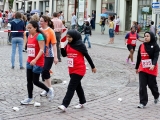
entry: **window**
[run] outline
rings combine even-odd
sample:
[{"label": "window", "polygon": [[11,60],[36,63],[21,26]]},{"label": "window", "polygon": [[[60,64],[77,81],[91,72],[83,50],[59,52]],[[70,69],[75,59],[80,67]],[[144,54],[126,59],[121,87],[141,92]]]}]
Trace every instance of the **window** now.
[{"label": "window", "polygon": [[113,11],[114,13],[115,5],[115,0],[102,0],[102,8],[101,12],[103,13],[107,11]]},{"label": "window", "polygon": [[56,10],[58,12],[62,11],[64,14],[64,0],[57,0],[57,4],[56,7],[57,5]]},{"label": "window", "polygon": [[76,10],[78,2],[78,0],[68,0],[68,21],[71,21],[71,17],[73,16],[71,16],[74,11],[76,15]]}]

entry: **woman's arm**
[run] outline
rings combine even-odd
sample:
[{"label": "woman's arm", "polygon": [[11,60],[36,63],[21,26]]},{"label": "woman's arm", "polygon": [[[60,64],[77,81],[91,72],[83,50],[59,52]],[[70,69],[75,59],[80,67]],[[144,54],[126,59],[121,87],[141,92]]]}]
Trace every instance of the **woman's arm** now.
[{"label": "woman's arm", "polygon": [[136,65],[135,69],[138,69],[141,61],[141,56],[140,51],[141,45],[140,45],[138,50],[137,59]]},{"label": "woman's arm", "polygon": [[65,48],[61,48],[61,54],[64,58],[65,57],[67,56],[67,52],[66,52]]}]

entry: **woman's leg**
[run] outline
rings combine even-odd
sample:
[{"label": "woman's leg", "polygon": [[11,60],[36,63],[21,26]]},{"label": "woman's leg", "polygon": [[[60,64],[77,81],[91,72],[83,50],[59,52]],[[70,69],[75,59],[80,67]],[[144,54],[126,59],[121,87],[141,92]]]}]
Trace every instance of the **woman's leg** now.
[{"label": "woman's leg", "polygon": [[81,82],[80,82],[77,87],[76,91],[79,98],[80,105],[81,104],[87,103],[86,102],[86,101],[83,89],[81,85]]},{"label": "woman's leg", "polygon": [[23,39],[22,38],[18,38],[18,45],[19,57],[20,69],[24,68],[23,67],[23,53],[22,55],[23,49]]},{"label": "woman's leg", "polygon": [[86,41],[86,37],[87,37],[85,33],[85,37],[83,43],[87,42]]},{"label": "woman's leg", "polygon": [[147,104],[148,100],[147,87],[147,83],[148,85],[147,81],[148,77],[147,79],[147,73],[141,72],[139,74],[139,94],[140,100],[140,104],[143,104],[145,106]]},{"label": "woman's leg", "polygon": [[15,59],[16,49],[17,43],[16,39],[13,38],[12,41],[12,53],[11,58],[12,68],[14,68],[15,64]]},{"label": "woman's leg", "polygon": [[88,44],[88,48],[91,48],[91,44],[89,38],[89,34],[87,34],[87,38]]},{"label": "woman's leg", "polygon": [[32,69],[27,69],[27,86],[28,94],[28,98],[33,98],[33,93],[32,95],[33,89],[33,74]]},{"label": "woman's leg", "polygon": [[75,90],[76,90],[78,85],[79,85],[80,82],[83,77],[84,76],[81,76],[77,74],[71,74],[70,77],[71,78],[69,83],[67,91],[62,103],[62,105],[63,105],[67,108],[69,105],[74,94]]},{"label": "woman's leg", "polygon": [[153,96],[154,96],[154,100],[155,99],[159,98],[159,94],[158,87],[156,79],[156,76],[150,75],[148,75],[148,85],[151,91]]}]

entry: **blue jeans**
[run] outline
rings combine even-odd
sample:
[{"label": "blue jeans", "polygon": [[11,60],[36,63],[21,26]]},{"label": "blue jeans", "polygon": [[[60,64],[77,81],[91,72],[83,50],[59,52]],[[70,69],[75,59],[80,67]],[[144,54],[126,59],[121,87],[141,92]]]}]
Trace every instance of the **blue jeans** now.
[{"label": "blue jeans", "polygon": [[103,32],[104,34],[105,29],[105,25],[101,25],[101,32]]},{"label": "blue jeans", "polygon": [[23,46],[23,38],[19,37],[16,37],[12,38],[12,52],[11,59],[12,67],[16,66],[15,65],[15,60],[16,48],[18,44],[19,58],[20,67],[23,67],[23,56],[22,52]]},{"label": "blue jeans", "polygon": [[89,38],[90,34],[85,34],[84,42],[84,44],[87,39],[88,43],[88,47],[91,48],[91,46]]}]

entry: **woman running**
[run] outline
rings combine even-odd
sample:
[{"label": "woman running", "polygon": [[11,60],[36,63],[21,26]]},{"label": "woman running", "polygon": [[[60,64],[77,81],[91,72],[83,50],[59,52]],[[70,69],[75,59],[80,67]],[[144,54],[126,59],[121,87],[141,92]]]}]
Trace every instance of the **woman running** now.
[{"label": "woman running", "polygon": [[41,73],[43,69],[44,63],[44,54],[45,38],[43,32],[39,30],[39,26],[37,22],[35,21],[30,21],[28,25],[27,24],[27,28],[29,32],[27,47],[28,54],[27,65],[27,84],[28,94],[28,98],[25,99],[21,101],[21,104],[25,105],[30,104],[34,104],[33,95],[33,83],[37,86],[45,90],[48,94],[49,101],[51,101],[53,98],[53,90],[49,88],[39,81],[39,78]]},{"label": "woman running", "polygon": [[63,111],[66,111],[66,109],[69,105],[73,96],[75,91],[76,91],[79,98],[79,102],[81,103],[74,107],[78,109],[82,108],[84,103],[86,103],[86,101],[83,89],[81,85],[81,81],[84,75],[85,75],[86,69],[84,57],[85,55],[85,57],[88,61],[92,69],[92,72],[95,73],[96,73],[96,69],[87,51],[86,47],[82,41],[82,38],[80,33],[75,30],[69,30],[66,36],[68,40],[68,43],[65,48],[61,48],[61,53],[63,57],[67,57],[68,68],[70,77],[70,81],[68,87],[67,92],[63,100],[62,105],[58,106],[59,109]]},{"label": "woman running", "polygon": [[131,27],[131,32],[127,33],[127,35],[125,37],[125,44],[126,44],[128,49],[130,53],[127,59],[126,60],[127,63],[129,63],[129,59],[131,59],[131,64],[134,65],[136,64],[133,62],[133,55],[135,50],[136,44],[137,39],[142,42],[144,41],[142,39],[141,41],[137,33],[136,34],[136,30],[135,27]]},{"label": "woman running", "polygon": [[[43,31],[47,38],[46,40],[45,51],[45,61],[42,74],[42,80],[43,80],[45,85],[53,90],[52,85],[51,87],[50,71],[50,70],[52,67],[53,61],[56,65],[58,63],[57,52],[56,42],[56,38],[55,34],[53,30],[54,29],[53,24],[49,17],[48,16],[44,16],[42,15],[40,19],[40,24],[42,32]],[[47,96],[47,92],[45,90],[39,95],[42,96]]]},{"label": "woman running", "polygon": [[151,91],[153,96],[154,96],[154,103],[156,104],[160,101],[158,89],[156,78],[158,74],[158,66],[157,62],[159,57],[159,47],[155,39],[155,37],[154,33],[150,32],[145,32],[144,36],[145,40],[143,44],[141,44],[138,51],[136,67],[135,66],[136,72],[137,73],[139,73],[139,89],[140,105],[139,103],[138,108],[144,108],[146,105],[148,101],[147,86],[147,84]]}]

